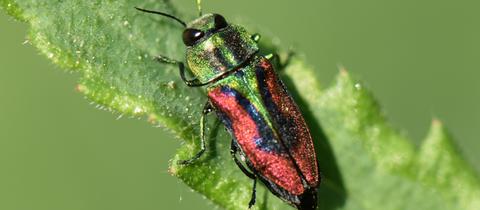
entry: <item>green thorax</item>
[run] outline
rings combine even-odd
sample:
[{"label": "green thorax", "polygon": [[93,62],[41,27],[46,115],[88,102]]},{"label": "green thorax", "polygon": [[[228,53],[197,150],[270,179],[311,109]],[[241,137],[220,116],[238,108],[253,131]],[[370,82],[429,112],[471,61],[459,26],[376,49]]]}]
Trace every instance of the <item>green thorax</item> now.
[{"label": "green thorax", "polygon": [[258,44],[253,40],[251,35],[243,27],[236,25],[229,25],[222,29],[215,31],[214,26],[213,14],[207,14],[197,19],[188,25],[188,28],[194,28],[202,31],[206,34],[205,37],[196,44],[187,48],[186,53],[186,57],[187,63],[194,76],[201,82],[205,83],[213,80],[232,70],[235,70],[246,62],[258,51]]}]

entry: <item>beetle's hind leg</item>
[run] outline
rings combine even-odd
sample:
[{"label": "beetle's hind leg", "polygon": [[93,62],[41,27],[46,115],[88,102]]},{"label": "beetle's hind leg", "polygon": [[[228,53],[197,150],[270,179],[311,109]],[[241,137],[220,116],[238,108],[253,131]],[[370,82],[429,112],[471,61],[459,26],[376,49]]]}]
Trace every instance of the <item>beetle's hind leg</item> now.
[{"label": "beetle's hind leg", "polygon": [[239,153],[238,146],[234,140],[232,140],[231,144],[231,148],[230,152],[233,160],[234,160],[237,165],[246,176],[252,179],[253,179],[253,187],[251,200],[249,202],[249,208],[250,208],[255,204],[256,200],[256,188],[257,176],[254,172],[250,172],[249,170],[245,168],[241,161],[237,159],[239,158],[235,155]]},{"label": "beetle's hind leg", "polygon": [[178,163],[182,165],[187,165],[191,164],[197,160],[203,155],[206,150],[205,129],[206,119],[206,115],[207,115],[212,112],[213,109],[209,101],[205,104],[205,105],[203,109],[202,114],[200,121],[200,126],[201,146],[201,150],[195,155],[191,158],[186,160],[180,160]]},{"label": "beetle's hind leg", "polygon": [[178,65],[179,71],[181,78],[187,86],[193,87],[197,87],[202,86],[209,84],[210,83],[202,83],[197,79],[192,79],[190,80],[186,78],[185,71],[185,64],[182,62],[175,60],[169,58],[161,55],[160,55],[153,58],[157,61],[161,63],[176,65]]}]

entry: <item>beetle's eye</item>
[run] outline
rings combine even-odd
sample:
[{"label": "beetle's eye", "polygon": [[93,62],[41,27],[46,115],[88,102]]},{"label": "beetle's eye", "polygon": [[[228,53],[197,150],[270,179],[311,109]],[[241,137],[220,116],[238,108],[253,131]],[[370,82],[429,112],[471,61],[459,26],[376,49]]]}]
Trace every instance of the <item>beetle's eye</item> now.
[{"label": "beetle's eye", "polygon": [[223,16],[216,14],[215,15],[215,20],[214,18],[215,24],[215,30],[218,30],[224,28],[228,26],[228,24]]},{"label": "beetle's eye", "polygon": [[199,40],[204,36],[204,32],[201,31],[196,29],[195,29],[188,28],[184,30],[183,35],[183,41],[186,46],[192,46]]}]

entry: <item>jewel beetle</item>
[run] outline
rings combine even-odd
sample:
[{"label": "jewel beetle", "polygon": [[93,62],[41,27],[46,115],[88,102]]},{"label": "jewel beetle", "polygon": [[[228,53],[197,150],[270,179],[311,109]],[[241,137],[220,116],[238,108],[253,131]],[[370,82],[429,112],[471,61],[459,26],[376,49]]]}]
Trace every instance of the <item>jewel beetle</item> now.
[{"label": "jewel beetle", "polygon": [[[260,35],[248,33],[244,27],[228,23],[224,17],[218,14],[202,14],[199,0],[196,1],[199,9],[199,17],[188,24],[171,14],[134,7],[139,11],[156,14],[170,18],[178,22],[185,28],[183,32],[183,41],[186,46],[186,65],[182,62],[171,59],[164,56],[156,56],[157,61],[168,64],[178,65],[180,76],[187,86],[194,87],[206,86],[208,99],[204,107],[200,121],[201,141],[201,149],[196,155],[189,159],[180,161],[180,164],[187,165],[199,159],[206,150],[205,139],[205,131],[206,115],[215,112],[233,138],[231,142],[231,154],[233,159],[242,172],[253,180],[252,198],[249,203],[249,208],[255,204],[256,180],[261,180],[268,189],[278,197],[296,208],[304,210],[317,208],[317,188],[320,182],[320,178],[317,160],[313,143],[309,130],[299,109],[278,76],[271,60],[277,56],[270,55],[264,56],[260,55],[258,43]],[[195,79],[187,79],[185,72],[188,68]]]}]

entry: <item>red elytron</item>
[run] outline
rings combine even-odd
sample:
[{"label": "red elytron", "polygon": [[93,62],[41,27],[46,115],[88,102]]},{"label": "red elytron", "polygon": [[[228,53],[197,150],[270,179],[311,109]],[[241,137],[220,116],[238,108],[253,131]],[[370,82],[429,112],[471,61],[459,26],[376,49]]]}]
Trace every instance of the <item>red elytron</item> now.
[{"label": "red elytron", "polygon": [[278,78],[270,62],[259,55],[249,66],[239,69],[231,76],[211,85],[208,89],[208,98],[218,115],[234,138],[233,146],[238,148],[240,155],[244,156],[249,169],[265,183],[270,190],[288,202],[298,206],[312,206],[312,202],[316,203],[316,188],[320,182],[316,157],[311,136],[304,120],[298,108],[286,90],[283,84]]}]

